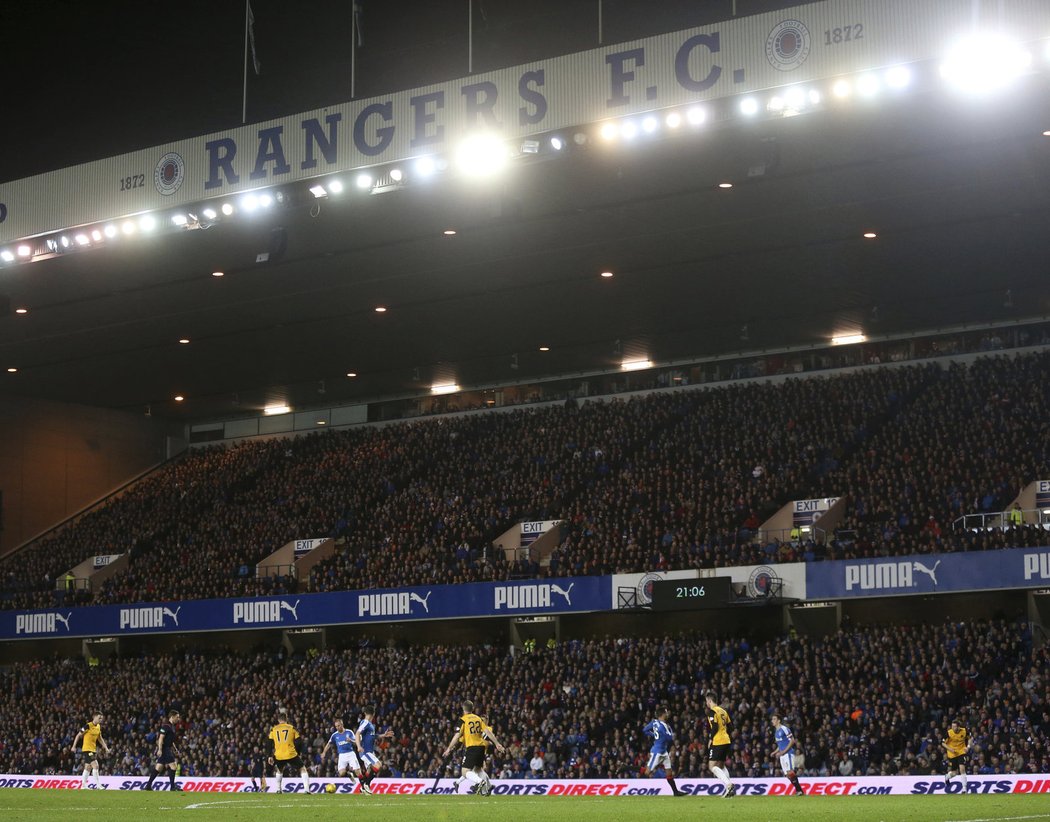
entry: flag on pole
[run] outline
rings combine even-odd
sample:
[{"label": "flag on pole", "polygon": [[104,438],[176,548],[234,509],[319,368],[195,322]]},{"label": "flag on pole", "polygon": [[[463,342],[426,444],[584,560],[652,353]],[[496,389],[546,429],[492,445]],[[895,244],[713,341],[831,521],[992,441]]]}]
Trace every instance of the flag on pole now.
[{"label": "flag on pole", "polygon": [[255,74],[259,76],[261,69],[261,64],[257,57],[254,27],[255,21],[253,11],[250,4],[250,0],[246,1],[246,8],[248,35],[250,44],[252,61]]}]

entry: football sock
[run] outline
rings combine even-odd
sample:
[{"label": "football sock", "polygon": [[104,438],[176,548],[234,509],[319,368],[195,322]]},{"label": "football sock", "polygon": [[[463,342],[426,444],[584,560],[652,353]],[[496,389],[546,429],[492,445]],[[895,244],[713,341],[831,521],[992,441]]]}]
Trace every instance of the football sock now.
[{"label": "football sock", "polygon": [[157,771],[155,769],[151,774],[149,778],[147,783],[147,787],[152,788],[157,775]]},{"label": "football sock", "polygon": [[88,778],[88,766],[85,766],[83,771],[82,778],[81,788],[86,787]]},{"label": "football sock", "polygon": [[722,783],[726,788],[728,790],[732,788],[732,783],[728,772],[725,768],[719,767],[713,767],[712,770],[714,774]]},{"label": "football sock", "polygon": [[95,767],[92,772],[93,779],[94,783],[97,788],[101,788],[100,776],[97,767]]},{"label": "football sock", "polygon": [[281,794],[282,790],[283,775],[279,773],[275,774],[276,784],[276,792]]},{"label": "football sock", "polygon": [[304,792],[309,792],[310,786],[309,775],[307,769],[302,769],[301,774],[304,784]]},{"label": "football sock", "polygon": [[174,789],[175,783],[175,772],[169,768],[168,773],[169,787]]},{"label": "football sock", "polygon": [[967,779],[965,772],[960,772],[959,777],[964,790],[966,790],[968,784]]},{"label": "football sock", "polygon": [[468,770],[463,772],[462,776],[470,782],[477,785],[480,781],[480,777],[474,770]]},{"label": "football sock", "polygon": [[677,793],[678,790],[674,778],[671,776],[667,776],[666,780],[672,789],[672,793]]}]

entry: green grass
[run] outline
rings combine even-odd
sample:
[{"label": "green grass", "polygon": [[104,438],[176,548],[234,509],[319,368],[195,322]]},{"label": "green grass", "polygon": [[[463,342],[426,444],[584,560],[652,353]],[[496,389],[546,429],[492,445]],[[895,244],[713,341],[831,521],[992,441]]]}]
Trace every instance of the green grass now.
[{"label": "green grass", "polygon": [[78,819],[148,820],[154,822],[180,819],[223,822],[275,822],[280,819],[345,821],[357,814],[373,822],[610,822],[657,822],[663,818],[694,820],[707,818],[719,821],[782,822],[795,819],[804,822],[854,822],[990,822],[994,820],[1050,820],[1050,795],[783,797],[696,798],[648,797],[644,798],[415,796],[208,794],[186,794],[104,791],[0,789],[0,819],[65,822]]}]

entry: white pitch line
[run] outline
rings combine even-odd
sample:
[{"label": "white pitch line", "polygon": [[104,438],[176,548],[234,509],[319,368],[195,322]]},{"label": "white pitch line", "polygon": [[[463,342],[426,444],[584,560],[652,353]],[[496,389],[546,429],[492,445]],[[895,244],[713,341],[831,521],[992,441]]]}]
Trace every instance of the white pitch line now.
[{"label": "white pitch line", "polygon": [[[309,797],[301,797],[299,802],[278,804],[256,799],[250,800],[220,800],[190,804],[183,807],[184,810],[192,810],[227,805],[235,805],[242,807],[291,808],[298,808],[310,806],[316,806],[315,802],[318,797],[313,796]],[[370,802],[352,803],[363,808],[388,807],[404,807],[404,803],[400,801],[393,802]],[[470,802],[471,805],[498,805],[499,801]],[[445,802],[440,804],[448,806],[453,804],[457,807],[462,807],[462,803],[451,803]],[[433,807],[434,802],[428,802],[426,807]]]},{"label": "white pitch line", "polygon": [[949,820],[946,822],[1008,822],[1014,820],[1050,819],[1050,814],[1037,814],[1035,815],[1012,816],[1004,817],[997,817],[962,820]]}]

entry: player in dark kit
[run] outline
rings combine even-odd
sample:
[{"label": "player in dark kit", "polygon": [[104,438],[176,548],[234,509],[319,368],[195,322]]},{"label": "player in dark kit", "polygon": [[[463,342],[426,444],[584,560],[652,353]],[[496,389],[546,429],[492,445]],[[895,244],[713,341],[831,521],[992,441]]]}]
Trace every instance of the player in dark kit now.
[{"label": "player in dark kit", "polygon": [[158,775],[167,770],[170,790],[175,791],[183,790],[175,784],[176,771],[178,767],[177,759],[179,755],[177,732],[175,726],[181,717],[178,711],[171,711],[168,715],[167,720],[163,722],[159,730],[157,740],[155,769],[148,781],[143,787],[144,790],[153,790],[153,784]]}]

